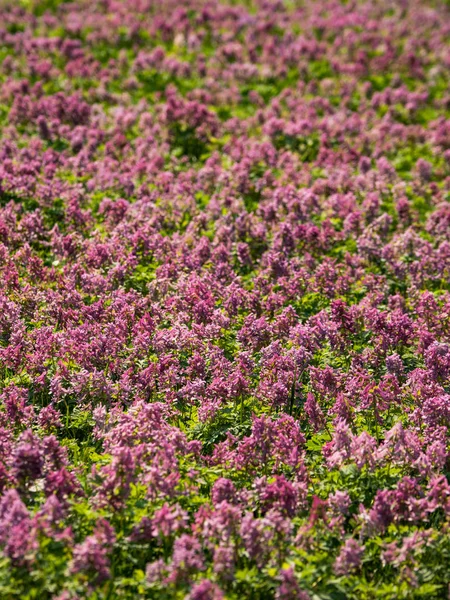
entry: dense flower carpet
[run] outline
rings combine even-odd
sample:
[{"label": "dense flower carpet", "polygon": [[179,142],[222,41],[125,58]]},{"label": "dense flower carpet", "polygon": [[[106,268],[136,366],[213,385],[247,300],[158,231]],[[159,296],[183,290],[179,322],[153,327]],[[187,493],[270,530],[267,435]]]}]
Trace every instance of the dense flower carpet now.
[{"label": "dense flower carpet", "polygon": [[0,7],[0,599],[5,600],[349,600],[447,599],[450,589],[450,4],[444,0],[3,0]]}]

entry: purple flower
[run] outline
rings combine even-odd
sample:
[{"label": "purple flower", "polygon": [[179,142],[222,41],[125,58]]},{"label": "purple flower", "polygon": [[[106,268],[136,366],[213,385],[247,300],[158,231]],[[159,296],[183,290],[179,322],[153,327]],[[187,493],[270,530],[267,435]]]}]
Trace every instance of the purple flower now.
[{"label": "purple flower", "polygon": [[364,548],[354,539],[350,537],[342,546],[338,556],[334,564],[334,569],[337,575],[346,575],[359,569],[364,552]]},{"label": "purple flower", "polygon": [[204,570],[205,566],[203,553],[201,545],[195,537],[187,534],[182,534],[174,543],[170,572],[168,580],[176,582],[176,581],[185,580],[193,573]]},{"label": "purple flower", "polygon": [[12,456],[12,465],[13,471],[18,480],[22,482],[34,481],[42,475],[44,463],[43,451],[38,440],[29,429],[28,430],[20,436],[19,441],[14,450]]},{"label": "purple flower", "polygon": [[225,597],[222,592],[218,586],[212,582],[208,580],[202,580],[202,581],[194,585],[191,590],[187,597],[188,600],[221,600]]},{"label": "purple flower", "polygon": [[12,489],[4,493],[0,501],[0,544],[3,548],[4,553],[10,558],[13,564],[21,565],[32,559],[33,553],[37,550],[38,542],[35,529],[27,509],[16,490]]},{"label": "purple flower", "polygon": [[100,583],[110,577],[110,562],[109,555],[115,541],[115,535],[114,531],[107,521],[103,519],[98,521],[93,534],[89,536],[81,543],[74,547],[71,568],[72,574],[83,573],[90,576],[95,583]]},{"label": "purple flower", "polygon": [[211,498],[214,505],[218,505],[223,501],[233,503],[237,498],[236,488],[231,480],[224,478],[219,478],[213,485],[211,493]]},{"label": "purple flower", "polygon": [[275,594],[276,600],[310,600],[310,596],[306,591],[301,590],[295,576],[294,571],[291,567],[286,569],[282,569],[279,576],[281,582]]}]

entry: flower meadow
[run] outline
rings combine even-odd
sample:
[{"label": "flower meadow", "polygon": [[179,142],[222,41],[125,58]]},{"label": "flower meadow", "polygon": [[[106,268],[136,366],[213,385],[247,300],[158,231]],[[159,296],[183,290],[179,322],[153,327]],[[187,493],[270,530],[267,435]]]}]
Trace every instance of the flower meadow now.
[{"label": "flower meadow", "polygon": [[23,600],[247,600],[448,599],[450,560],[450,4],[442,0],[73,0],[3,0],[0,13],[0,599]]}]

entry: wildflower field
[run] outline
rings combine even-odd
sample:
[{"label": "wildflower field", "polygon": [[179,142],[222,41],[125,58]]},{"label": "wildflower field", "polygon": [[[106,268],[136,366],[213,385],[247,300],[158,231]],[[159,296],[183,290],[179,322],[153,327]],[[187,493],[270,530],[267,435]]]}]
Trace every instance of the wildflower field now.
[{"label": "wildflower field", "polygon": [[0,7],[0,600],[348,600],[448,599],[450,569],[450,3],[444,0],[2,0]]}]

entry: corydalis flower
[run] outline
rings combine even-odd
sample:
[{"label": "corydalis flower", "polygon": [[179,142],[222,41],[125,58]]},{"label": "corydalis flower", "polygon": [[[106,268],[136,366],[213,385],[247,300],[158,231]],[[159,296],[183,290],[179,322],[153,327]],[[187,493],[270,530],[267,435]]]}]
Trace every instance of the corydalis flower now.
[{"label": "corydalis flower", "polygon": [[351,455],[351,449],[353,438],[353,436],[347,423],[342,419],[338,419],[336,422],[332,441],[326,444],[323,448],[323,453],[330,468],[337,466],[341,466],[343,462],[349,459]]},{"label": "corydalis flower", "polygon": [[433,378],[439,381],[445,381],[448,377],[450,373],[450,346],[447,344],[435,342],[428,347],[425,353],[425,363]]},{"label": "corydalis flower", "polygon": [[217,585],[212,582],[208,580],[203,580],[193,586],[191,591],[186,597],[187,600],[221,600],[225,597],[223,593]]},{"label": "corydalis flower", "polygon": [[99,583],[110,577],[110,564],[109,555],[115,541],[115,532],[107,521],[103,519],[98,521],[93,534],[89,536],[81,543],[74,547],[71,571],[74,574],[81,573],[91,578],[95,583]]},{"label": "corydalis flower", "polygon": [[30,481],[34,481],[42,475],[44,463],[43,451],[41,447],[40,442],[33,434],[30,429],[21,435],[18,443],[15,448],[12,455],[12,467],[14,475],[20,482],[25,484]]},{"label": "corydalis flower", "polygon": [[38,542],[35,529],[27,509],[16,490],[12,489],[5,492],[0,501],[0,544],[3,548],[4,554],[11,559],[13,565],[22,565],[33,559],[33,553],[38,547]]},{"label": "corydalis flower", "polygon": [[281,582],[275,594],[276,600],[310,600],[310,595],[306,592],[300,589],[300,587],[296,579],[294,572],[292,568],[282,569],[279,578]]},{"label": "corydalis flower", "polygon": [[351,538],[346,540],[341,548],[338,556],[333,567],[337,575],[346,575],[357,570],[361,564],[362,557],[364,553],[364,549],[355,539]]},{"label": "corydalis flower", "polygon": [[226,501],[232,503],[237,499],[237,494],[236,489],[234,483],[230,480],[226,478],[219,478],[213,485],[211,493],[211,497],[213,504],[217,505],[223,501]]},{"label": "corydalis flower", "polygon": [[304,405],[304,409],[315,431],[317,431],[323,428],[325,421],[323,413],[314,395],[310,391],[307,395],[307,399]]},{"label": "corydalis flower", "polygon": [[203,571],[205,567],[203,551],[200,542],[193,536],[187,534],[183,534],[175,541],[173,550],[172,559],[168,581],[176,582],[181,581],[187,581],[192,574],[199,571]]}]

